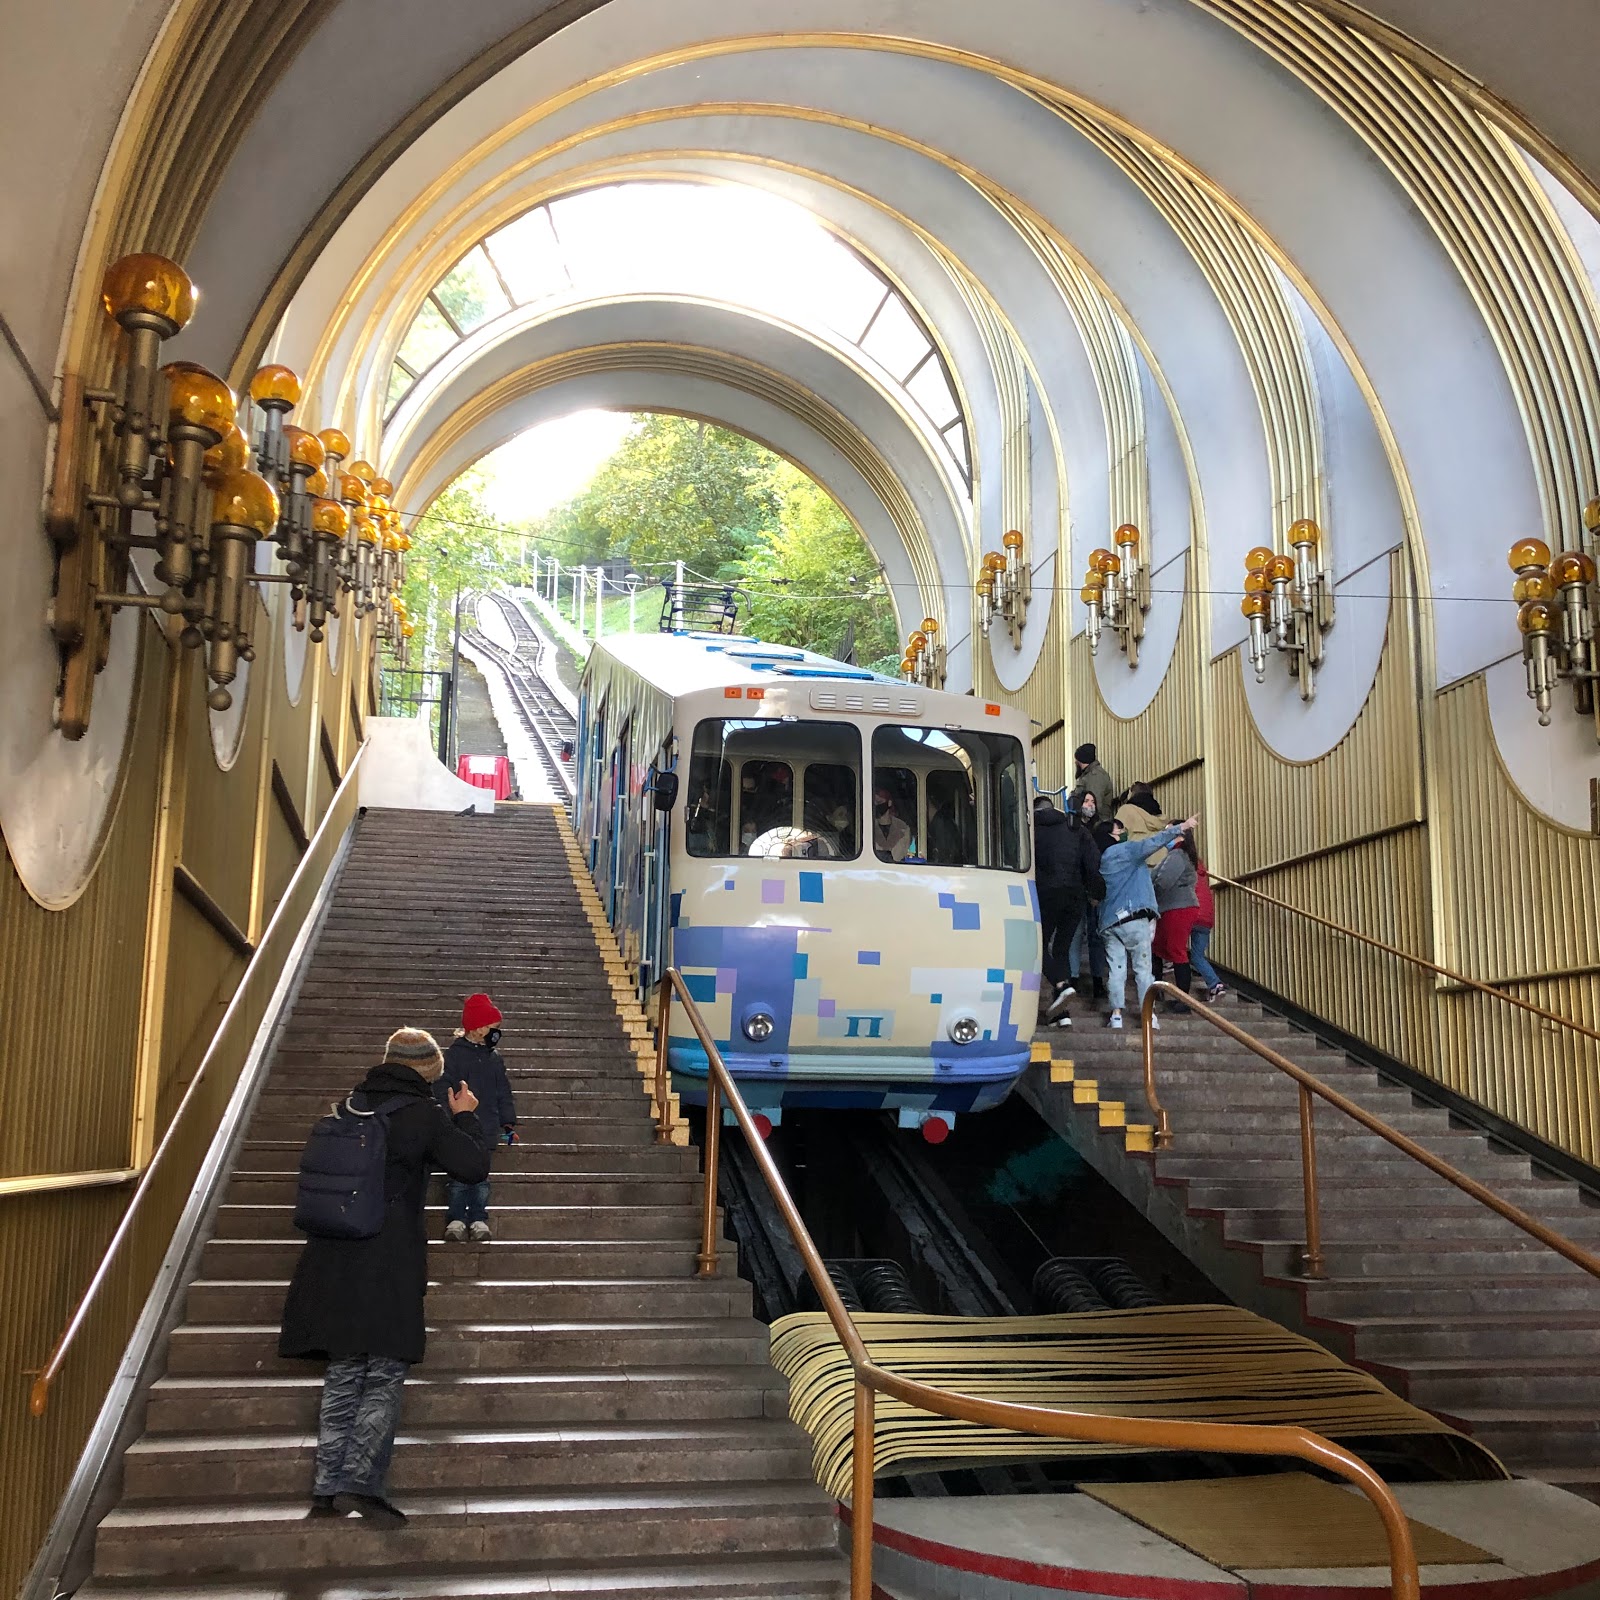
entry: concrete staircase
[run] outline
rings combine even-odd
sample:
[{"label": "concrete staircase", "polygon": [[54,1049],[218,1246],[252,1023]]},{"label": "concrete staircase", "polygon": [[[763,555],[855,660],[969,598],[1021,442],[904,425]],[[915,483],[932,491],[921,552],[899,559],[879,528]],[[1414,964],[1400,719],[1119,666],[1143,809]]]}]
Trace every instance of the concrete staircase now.
[{"label": "concrete staircase", "polygon": [[[145,1434],[126,1452],[122,1501],[100,1526],[89,1595],[365,1597],[669,1596],[843,1596],[834,1507],[811,1480],[809,1439],[787,1420],[787,1395],[728,1249],[719,1276],[696,1278],[700,1186],[696,1151],[654,1141],[638,1035],[588,884],[574,883],[571,837],[555,808],[524,806],[477,818],[377,811],[365,816],[277,1052],[161,1377],[148,1393]],[[429,1354],[409,1380],[389,1488],[411,1522],[388,1534],[349,1520],[306,1520],[321,1369],[276,1356],[277,1320],[300,1240],[290,1224],[296,1162],[310,1123],[380,1059],[384,1037],[397,1025],[426,1026],[446,1043],[467,992],[487,989],[507,1016],[502,1045],[520,1110],[522,1143],[496,1155],[491,1206],[495,1237],[487,1244],[443,1244],[442,1191],[430,1209]]]},{"label": "concrete staircase", "polygon": [[[1118,1034],[1082,1015],[1073,1030],[1046,1033],[1056,1058],[1032,1068],[1022,1092],[1081,1153],[1237,1302],[1315,1338],[1494,1450],[1510,1469],[1600,1501],[1600,1283],[1331,1107],[1319,1102],[1316,1121],[1326,1279],[1312,1282],[1299,1275],[1304,1231],[1296,1085],[1198,1017],[1163,1015],[1156,1050],[1157,1085],[1175,1132],[1171,1149],[1154,1151],[1137,1027]],[[1531,1164],[1267,1011],[1230,998],[1222,1003],[1235,1024],[1509,1201],[1591,1250],[1600,1250],[1600,1204],[1574,1184],[1537,1173]]]}]

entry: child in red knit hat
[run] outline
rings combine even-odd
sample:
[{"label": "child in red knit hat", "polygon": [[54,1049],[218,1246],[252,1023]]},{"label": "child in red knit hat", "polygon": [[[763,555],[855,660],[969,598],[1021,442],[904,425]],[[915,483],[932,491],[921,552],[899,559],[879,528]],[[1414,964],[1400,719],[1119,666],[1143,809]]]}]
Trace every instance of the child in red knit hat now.
[{"label": "child in red knit hat", "polygon": [[[464,1003],[461,1024],[444,1056],[444,1072],[435,1085],[436,1098],[447,1105],[450,1091],[466,1084],[478,1098],[481,1122],[491,1126],[496,1118],[508,1142],[514,1142],[517,1114],[504,1063],[495,1048],[501,1035],[502,1014],[487,994],[480,993],[469,996]],[[448,1219],[444,1237],[456,1243],[469,1238],[480,1243],[493,1238],[488,1216],[489,1182],[462,1183],[448,1182]]]}]

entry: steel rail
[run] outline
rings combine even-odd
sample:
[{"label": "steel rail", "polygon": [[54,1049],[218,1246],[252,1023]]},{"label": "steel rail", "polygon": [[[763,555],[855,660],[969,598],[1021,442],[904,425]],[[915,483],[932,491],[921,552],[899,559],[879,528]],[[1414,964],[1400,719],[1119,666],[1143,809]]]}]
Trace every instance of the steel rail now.
[{"label": "steel rail", "polygon": [[1306,1239],[1303,1248],[1303,1276],[1316,1280],[1326,1276],[1321,1240],[1320,1201],[1313,1108],[1318,1097],[1583,1270],[1600,1278],[1600,1257],[1570,1240],[1530,1214],[1518,1208],[1285,1057],[1259,1041],[1203,1003],[1165,982],[1155,981],[1147,991],[1140,1011],[1145,1096],[1155,1120],[1155,1144],[1158,1150],[1173,1146],[1172,1121],[1158,1094],[1154,1058],[1154,1005],[1158,995],[1168,996],[1296,1082],[1299,1093],[1299,1126]]},{"label": "steel rail", "polygon": [[1212,875],[1211,884],[1234,890],[1295,917],[1318,925],[1336,934],[1353,940],[1429,972],[1447,981],[1486,995],[1592,1040],[1600,1041],[1600,1032],[1490,984],[1445,967],[1315,913],[1227,877]]},{"label": "steel rail", "polygon": [[793,1240],[854,1375],[850,1564],[852,1600],[872,1600],[875,1397],[881,1393],[923,1411],[961,1421],[1050,1437],[1145,1448],[1295,1458],[1346,1479],[1361,1490],[1378,1511],[1388,1541],[1392,1600],[1419,1600],[1419,1576],[1410,1525],[1391,1489],[1371,1466],[1332,1441],[1300,1427],[1160,1420],[1078,1412],[994,1401],[909,1380],[877,1365],[826,1271],[821,1256],[679,971],[667,968],[659,986],[655,1088],[657,1141],[671,1140],[671,1117],[668,1045],[672,1003],[676,996],[708,1057],[701,1241],[697,1259],[698,1274],[711,1275],[717,1268],[716,1201],[723,1100],[731,1110]]},{"label": "steel rail", "polygon": [[[477,630],[469,630],[467,636],[472,647],[487,656],[503,673],[508,688],[551,780],[570,797],[576,787],[570,764],[560,761],[559,743],[573,736],[575,729],[568,714],[548,693],[537,673],[519,654],[508,651]],[[551,708],[553,704],[559,708],[559,715]]]},{"label": "steel rail", "polygon": [[197,1102],[202,1087],[209,1088],[209,1075],[222,1057],[237,1019],[247,1015],[257,978],[268,971],[281,943],[286,960],[300,925],[292,919],[297,896],[314,872],[326,873],[337,858],[336,847],[354,813],[366,745],[360,747],[283,892],[205,1052],[136,1185],[127,1206],[88,1283],[30,1388],[28,1409],[35,1418],[45,1416],[52,1388],[131,1234],[155,1179],[175,1145],[189,1108]]}]

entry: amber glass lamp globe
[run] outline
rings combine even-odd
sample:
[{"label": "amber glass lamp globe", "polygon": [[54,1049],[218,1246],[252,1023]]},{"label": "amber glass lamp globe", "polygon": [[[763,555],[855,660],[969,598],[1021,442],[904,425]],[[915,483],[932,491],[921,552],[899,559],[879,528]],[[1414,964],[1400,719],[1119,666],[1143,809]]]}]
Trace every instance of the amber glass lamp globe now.
[{"label": "amber glass lamp globe", "polygon": [[1254,570],[1246,573],[1244,581],[1244,594],[1249,595],[1264,594],[1270,590],[1270,580],[1266,572],[1262,570]]},{"label": "amber glass lamp globe", "polygon": [[305,492],[315,497],[324,497],[328,495],[329,487],[327,477],[324,471],[317,469],[307,479],[305,485]]},{"label": "amber glass lamp globe", "polygon": [[1512,570],[1520,571],[1526,568],[1543,568],[1549,565],[1551,557],[1549,546],[1542,540],[1535,537],[1528,537],[1515,541],[1508,553],[1508,563]]},{"label": "amber glass lamp globe", "polygon": [[936,618],[926,616],[921,622],[921,631],[930,637],[937,635],[939,631],[939,624]]},{"label": "amber glass lamp globe", "polygon": [[1550,576],[1554,584],[1562,588],[1593,583],[1596,577],[1596,564],[1588,554],[1583,552],[1566,552],[1555,559],[1550,569]]},{"label": "amber glass lamp globe", "polygon": [[1556,585],[1551,574],[1541,571],[1531,571],[1525,576],[1519,577],[1513,586],[1512,598],[1520,604],[1532,601],[1549,601],[1555,599]]},{"label": "amber glass lamp globe", "polygon": [[314,533],[342,538],[347,534],[349,526],[349,513],[346,507],[337,501],[325,498],[314,499],[312,510],[312,525]]},{"label": "amber glass lamp globe", "polygon": [[1253,548],[1245,555],[1244,564],[1246,571],[1264,571],[1273,558],[1274,552],[1270,548],[1263,546],[1258,546]]},{"label": "amber glass lamp globe", "polygon": [[122,258],[107,268],[102,287],[102,298],[107,314],[119,322],[128,314],[141,313],[162,319],[174,334],[187,325],[195,310],[197,295],[194,285],[182,268],[168,258],[152,253],[135,253]]},{"label": "amber glass lamp globe", "polygon": [[1265,566],[1265,576],[1272,582],[1286,582],[1295,578],[1296,568],[1293,558],[1285,555],[1274,555]]},{"label": "amber glass lamp globe", "polygon": [[375,469],[370,463],[363,459],[358,459],[349,463],[346,470],[360,479],[367,485],[369,490],[373,487],[377,475]]},{"label": "amber glass lamp globe", "polygon": [[379,477],[374,480],[372,488],[387,499],[392,500],[395,493],[395,487],[391,480],[384,477]]},{"label": "amber glass lamp globe", "polygon": [[353,514],[358,538],[361,543],[374,546],[378,544],[379,537],[376,525],[370,515],[361,509]]},{"label": "amber glass lamp globe", "polygon": [[1268,608],[1267,598],[1261,594],[1246,594],[1241,601],[1240,610],[1245,617],[1250,618],[1261,616],[1265,614]]},{"label": "amber glass lamp globe", "polygon": [[277,493],[268,481],[253,471],[242,470],[223,474],[213,491],[212,524],[249,528],[259,535],[269,534],[278,522],[279,506]]},{"label": "amber glass lamp globe", "polygon": [[1080,589],[1079,595],[1080,599],[1085,606],[1098,606],[1103,600],[1103,589],[1086,585]]},{"label": "amber glass lamp globe", "polygon": [[367,485],[360,477],[348,472],[340,475],[339,484],[340,498],[365,507],[367,500]]},{"label": "amber glass lamp globe", "polygon": [[1114,544],[1121,548],[1135,547],[1139,545],[1141,536],[1137,527],[1131,524],[1124,524],[1117,529],[1113,537]]},{"label": "amber glass lamp globe", "polygon": [[1002,542],[1003,547],[1008,550],[1019,550],[1023,547],[1024,539],[1020,531],[1010,530],[1003,535]]},{"label": "amber glass lamp globe", "polygon": [[268,365],[259,369],[251,380],[249,390],[252,399],[259,407],[291,409],[300,403],[302,389],[300,379],[290,368],[280,365]]},{"label": "amber glass lamp globe", "polygon": [[337,428],[327,428],[319,432],[318,437],[327,455],[334,456],[342,460],[350,455],[351,441],[343,431]]},{"label": "amber glass lamp globe", "polygon": [[1310,519],[1301,519],[1292,524],[1287,534],[1290,544],[1298,547],[1303,545],[1316,546],[1320,540],[1320,530],[1316,522]]},{"label": "amber glass lamp globe", "polygon": [[203,368],[186,363],[166,366],[161,371],[168,381],[168,422],[204,430],[211,435],[213,445],[220,443],[235,425],[236,406],[233,393],[222,380]]},{"label": "amber glass lamp globe", "polygon": [[323,444],[316,435],[290,424],[284,430],[291,460],[315,471],[322,468],[326,454]]},{"label": "amber glass lamp globe", "polygon": [[242,431],[234,424],[224,434],[220,441],[207,450],[204,460],[204,471],[212,481],[225,474],[244,470],[249,464],[249,444]]},{"label": "amber glass lamp globe", "polygon": [[1550,604],[1542,600],[1530,600],[1521,606],[1517,618],[1519,630],[1525,635],[1541,634],[1551,631],[1557,624],[1556,612]]}]

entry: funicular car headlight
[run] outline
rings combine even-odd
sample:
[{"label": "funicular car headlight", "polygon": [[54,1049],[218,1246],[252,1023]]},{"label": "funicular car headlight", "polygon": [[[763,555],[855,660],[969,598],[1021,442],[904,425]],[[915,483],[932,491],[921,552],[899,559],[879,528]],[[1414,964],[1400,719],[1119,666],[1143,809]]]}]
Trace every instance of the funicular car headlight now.
[{"label": "funicular car headlight", "polygon": [[963,1012],[956,1015],[950,1020],[947,1029],[950,1038],[958,1045],[968,1045],[979,1039],[980,1027],[977,1017],[970,1013]]},{"label": "funicular car headlight", "polygon": [[743,1020],[742,1029],[747,1038],[756,1043],[764,1043],[775,1031],[775,1019],[768,1011],[757,1009],[748,1013]]}]

